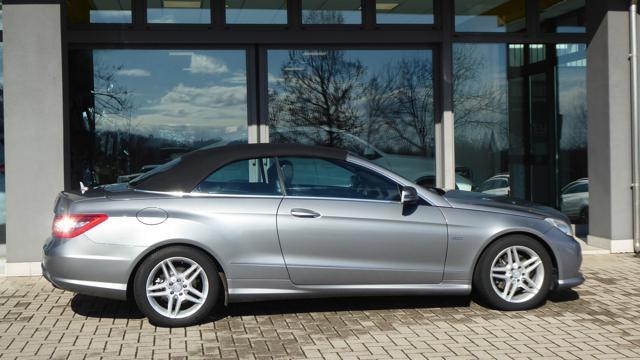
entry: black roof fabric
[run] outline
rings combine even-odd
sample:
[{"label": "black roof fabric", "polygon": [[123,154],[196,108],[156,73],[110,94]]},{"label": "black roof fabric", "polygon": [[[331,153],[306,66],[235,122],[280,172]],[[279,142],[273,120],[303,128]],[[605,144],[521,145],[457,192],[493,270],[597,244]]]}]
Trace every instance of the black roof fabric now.
[{"label": "black roof fabric", "polygon": [[207,177],[213,172],[223,166],[236,161],[257,158],[283,156],[319,157],[340,160],[346,160],[347,151],[334,148],[289,144],[244,144],[202,149],[183,155],[180,162],[176,166],[152,176],[133,186],[134,189],[153,191],[172,192],[190,192]]}]

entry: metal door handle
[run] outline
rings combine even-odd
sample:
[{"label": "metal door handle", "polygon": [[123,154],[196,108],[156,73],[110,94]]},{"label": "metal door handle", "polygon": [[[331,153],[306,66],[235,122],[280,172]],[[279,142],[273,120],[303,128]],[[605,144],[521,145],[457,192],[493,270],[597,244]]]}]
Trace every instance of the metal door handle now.
[{"label": "metal door handle", "polygon": [[303,218],[317,218],[321,216],[322,215],[312,210],[297,208],[293,208],[290,212],[292,216]]}]

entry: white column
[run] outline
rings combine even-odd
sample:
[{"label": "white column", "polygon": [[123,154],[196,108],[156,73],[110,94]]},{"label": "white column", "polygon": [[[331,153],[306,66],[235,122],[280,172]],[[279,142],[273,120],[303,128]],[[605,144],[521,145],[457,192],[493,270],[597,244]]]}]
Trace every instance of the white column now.
[{"label": "white column", "polygon": [[607,11],[600,22],[588,48],[588,82],[587,86],[588,108],[588,146],[590,206],[588,244],[615,252],[633,252],[632,237],[631,146],[630,80],[628,14],[625,10],[629,1],[616,0],[606,4],[616,9]]},{"label": "white column", "polygon": [[40,262],[43,242],[49,236],[53,212],[53,204],[56,194],[64,188],[64,151],[62,51],[61,26],[61,5],[53,3],[47,4],[7,4],[3,5],[5,140],[7,231],[7,275],[35,275],[40,273]]}]

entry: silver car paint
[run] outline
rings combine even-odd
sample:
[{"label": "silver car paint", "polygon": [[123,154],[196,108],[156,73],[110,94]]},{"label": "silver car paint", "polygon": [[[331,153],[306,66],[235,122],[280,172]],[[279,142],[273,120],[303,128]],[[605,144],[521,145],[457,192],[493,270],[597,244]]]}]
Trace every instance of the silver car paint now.
[{"label": "silver car paint", "polygon": [[[546,222],[543,215],[504,208],[459,205],[418,186],[418,193],[427,203],[405,218],[400,203],[354,202],[342,200],[286,198],[279,196],[217,196],[174,193],[169,194],[138,191],[114,192],[107,197],[60,199],[56,210],[74,213],[104,213],[110,216],[106,222],[74,239],[49,239],[44,247],[43,274],[56,286],[76,292],[120,299],[126,299],[129,281],[137,266],[144,257],[160,247],[175,244],[186,244],[202,249],[218,262],[226,278],[229,302],[279,298],[387,294],[466,294],[470,292],[473,269],[482,250],[493,240],[506,233],[523,232],[542,239],[552,251],[558,267],[558,286],[563,287],[575,286],[583,281],[579,272],[581,257],[578,243]],[[407,180],[361,158],[350,157],[346,159],[379,172],[405,186],[416,186]],[[318,211],[323,216],[313,219],[292,219],[289,213],[292,208],[307,208]],[[331,241],[338,246],[335,236],[345,241],[351,236],[355,246],[332,249],[319,241]],[[301,243],[296,243],[296,232],[308,232]],[[278,237],[278,221],[282,221],[282,235]],[[372,214],[383,223],[365,219]],[[146,211],[139,215],[141,210],[150,208],[164,211]],[[304,252],[306,247],[319,253]],[[286,260],[292,265],[288,272]],[[382,209],[370,210],[382,204]],[[360,231],[367,236],[356,236]]]}]

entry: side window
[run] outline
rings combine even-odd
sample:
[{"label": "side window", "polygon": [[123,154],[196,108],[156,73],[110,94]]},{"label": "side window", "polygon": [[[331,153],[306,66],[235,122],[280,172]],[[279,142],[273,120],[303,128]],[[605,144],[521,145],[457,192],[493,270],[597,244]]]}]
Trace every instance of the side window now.
[{"label": "side window", "polygon": [[237,161],[226,165],[215,171],[196,187],[193,192],[209,194],[250,195],[279,195],[282,193],[280,188],[278,174],[275,159],[271,158],[260,158],[258,159],[250,159]]},{"label": "side window", "polygon": [[281,157],[279,161],[286,189],[287,195],[292,196],[302,196],[358,199],[400,201],[400,192],[399,185],[393,181],[368,169],[343,161],[329,159],[294,157]]}]

